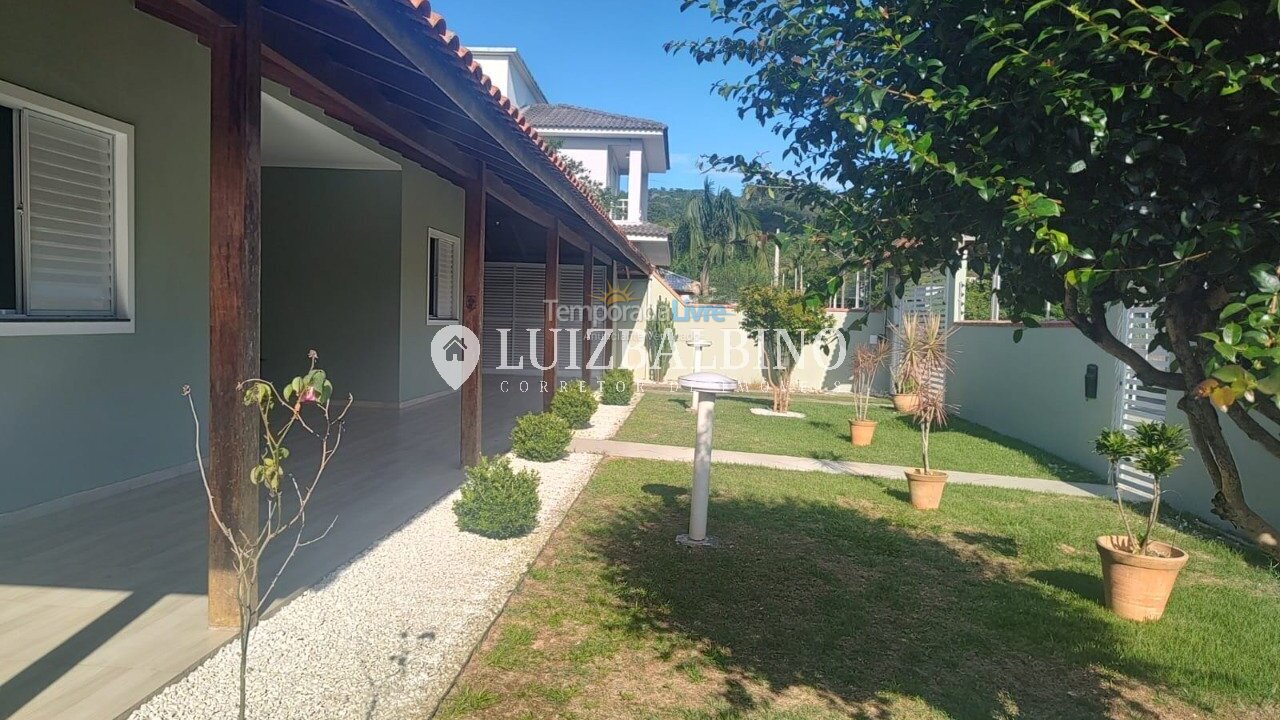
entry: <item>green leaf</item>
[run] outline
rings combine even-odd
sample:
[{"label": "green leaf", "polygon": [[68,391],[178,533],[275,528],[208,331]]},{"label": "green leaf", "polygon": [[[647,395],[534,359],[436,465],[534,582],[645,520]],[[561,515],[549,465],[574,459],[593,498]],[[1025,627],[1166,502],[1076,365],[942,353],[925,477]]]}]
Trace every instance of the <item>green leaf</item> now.
[{"label": "green leaf", "polygon": [[1024,14],[1024,21],[1029,19],[1037,13],[1050,5],[1055,4],[1056,0],[1041,0],[1031,6]]},{"label": "green leaf", "polygon": [[1075,174],[1084,171],[1087,167],[1086,160],[1080,159],[1070,165],[1066,171],[1070,174]]},{"label": "green leaf", "polygon": [[1280,292],[1280,275],[1277,275],[1277,269],[1275,266],[1266,264],[1259,264],[1250,269],[1250,276],[1259,290],[1265,293],[1275,293]]},{"label": "green leaf", "polygon": [[1248,307],[1245,303],[1236,302],[1228,305],[1224,308],[1220,314],[1220,320],[1225,320],[1235,315]]},{"label": "green leaf", "polygon": [[998,72],[1002,69],[1009,59],[1010,56],[1005,56],[996,61],[990,68],[986,76],[987,82],[990,82]]},{"label": "green leaf", "polygon": [[1242,334],[1242,329],[1237,323],[1229,323],[1222,328],[1222,342],[1227,344],[1234,345],[1240,341]]}]

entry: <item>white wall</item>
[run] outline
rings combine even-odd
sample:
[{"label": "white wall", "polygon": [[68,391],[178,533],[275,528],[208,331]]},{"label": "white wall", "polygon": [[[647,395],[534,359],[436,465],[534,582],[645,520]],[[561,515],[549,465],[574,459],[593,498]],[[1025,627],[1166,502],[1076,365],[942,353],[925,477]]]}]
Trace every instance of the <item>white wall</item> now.
[{"label": "white wall", "polygon": [[[1106,463],[1092,453],[1092,440],[1103,427],[1111,427],[1118,383],[1118,363],[1072,327],[1049,327],[1026,330],[1020,343],[1012,342],[1013,326],[960,323],[952,341],[955,371],[948,382],[948,400],[958,406],[958,414],[1002,433],[1028,442],[1102,474],[1106,472]],[[1252,507],[1272,523],[1280,525],[1280,462],[1236,429],[1228,417],[1218,415],[1241,472],[1246,497]],[[1221,527],[1227,527],[1212,511],[1213,488],[1200,456],[1189,451],[1183,466],[1165,481],[1167,503]],[[1084,396],[1084,373],[1090,363],[1099,367],[1098,399],[1088,401]],[[1187,425],[1186,415],[1176,408],[1179,393],[1169,393],[1167,422]]]},{"label": "white wall", "polygon": [[[651,279],[645,288],[643,299],[628,306],[650,309],[659,303],[676,302],[676,320],[674,330],[678,340],[671,365],[662,381],[674,383],[679,376],[693,372],[695,351],[685,342],[696,334],[711,342],[711,346],[703,350],[701,369],[726,374],[751,389],[765,389],[765,376],[759,366],[760,348],[742,328],[740,314],[731,306],[687,305],[677,300],[664,283]],[[825,354],[815,342],[801,351],[801,361],[793,374],[793,388],[808,392],[850,392],[851,364],[847,353],[842,357]],[[619,323],[617,329],[629,331],[621,365],[635,371],[638,379],[649,380],[644,334],[647,322]],[[884,335],[885,321],[884,313],[870,313],[864,328],[852,331],[853,323],[863,317],[861,312],[832,311],[837,326],[851,331],[849,347],[868,342],[871,335]],[[887,376],[878,383],[879,391],[887,391]],[[646,283],[632,280],[633,290]]]}]

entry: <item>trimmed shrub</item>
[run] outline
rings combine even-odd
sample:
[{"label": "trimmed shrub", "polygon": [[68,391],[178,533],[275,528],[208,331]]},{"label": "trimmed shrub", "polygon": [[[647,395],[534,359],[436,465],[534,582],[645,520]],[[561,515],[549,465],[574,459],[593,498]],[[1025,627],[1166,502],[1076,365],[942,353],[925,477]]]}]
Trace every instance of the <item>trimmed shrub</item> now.
[{"label": "trimmed shrub", "polygon": [[564,387],[557,390],[550,406],[550,411],[567,421],[571,427],[578,428],[586,427],[599,404],[593,393],[585,382],[578,381],[569,383]]},{"label": "trimmed shrub", "polygon": [[526,535],[536,527],[540,501],[537,490],[541,477],[533,470],[515,471],[505,455],[481,458],[480,462],[466,471],[467,480],[461,488],[461,496],[453,505],[459,529],[489,538],[504,539]]},{"label": "trimmed shrub", "polygon": [[565,456],[569,444],[572,438],[572,429],[567,421],[557,415],[549,413],[528,413],[519,418],[511,435],[512,449],[518,457],[528,460],[546,462],[557,460]]},{"label": "trimmed shrub", "polygon": [[605,372],[602,379],[602,402],[606,405],[628,405],[634,393],[634,375],[631,370],[623,369],[612,369]]}]

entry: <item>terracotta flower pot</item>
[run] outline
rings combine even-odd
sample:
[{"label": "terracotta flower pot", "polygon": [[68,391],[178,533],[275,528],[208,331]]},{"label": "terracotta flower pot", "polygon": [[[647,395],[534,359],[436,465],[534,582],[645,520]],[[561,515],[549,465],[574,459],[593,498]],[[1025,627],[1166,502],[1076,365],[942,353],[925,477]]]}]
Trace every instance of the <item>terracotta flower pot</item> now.
[{"label": "terracotta flower pot", "polygon": [[854,420],[849,420],[851,444],[856,447],[862,447],[869,446],[872,441],[875,429],[878,423],[876,421],[862,420]]},{"label": "terracotta flower pot", "polygon": [[934,510],[939,508],[948,475],[942,472],[925,473],[922,469],[904,471],[908,481],[910,500],[913,507],[919,510]]},{"label": "terracotta flower pot", "polygon": [[913,412],[919,404],[919,397],[917,393],[909,393],[907,394],[893,394],[892,399],[894,407],[898,412],[907,413]]},{"label": "terracotta flower pot", "polygon": [[1139,555],[1126,551],[1130,544],[1127,536],[1098,536],[1096,543],[1102,565],[1104,597],[1106,606],[1121,618],[1137,621],[1153,621],[1161,618],[1178,575],[1190,558],[1185,552],[1169,544],[1156,542],[1149,546],[1161,555]]}]

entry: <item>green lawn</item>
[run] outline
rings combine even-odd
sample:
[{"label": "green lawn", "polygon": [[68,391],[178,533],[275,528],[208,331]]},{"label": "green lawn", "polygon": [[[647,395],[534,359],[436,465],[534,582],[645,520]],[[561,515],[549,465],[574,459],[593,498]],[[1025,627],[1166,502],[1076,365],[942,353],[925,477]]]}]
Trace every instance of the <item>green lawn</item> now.
[{"label": "green lawn", "polygon": [[1100,607],[1100,572],[1092,538],[1116,527],[1116,509],[1105,501],[960,485],[948,487],[942,511],[920,514],[906,504],[904,482],[721,465],[714,467],[710,525],[724,547],[693,552],[672,542],[687,526],[689,465],[617,459],[602,465],[442,705],[441,718],[530,718],[778,720],[845,718],[1022,718],[1060,720],[1107,718],[1280,718],[1274,657],[1280,645],[1280,579],[1261,562],[1217,540],[1162,528],[1160,534],[1192,555],[1161,623],[1143,625],[1118,620]]},{"label": "green lawn", "polygon": [[[713,446],[719,449],[909,466],[920,465],[920,433],[910,417],[881,406],[872,406],[870,418],[879,422],[871,447],[855,448],[850,444],[848,422],[852,412],[851,403],[819,400],[796,400],[790,408],[807,416],[800,419],[752,415],[751,408],[769,408],[769,400],[760,397],[732,396],[718,399]],[[931,442],[931,463],[938,469],[989,473],[1013,476],[1057,479],[1076,482],[1102,482],[1094,473],[1037,448],[953,415],[947,427],[933,431]],[[648,391],[614,439],[689,447],[693,445],[696,425],[688,411],[690,395]]]}]

